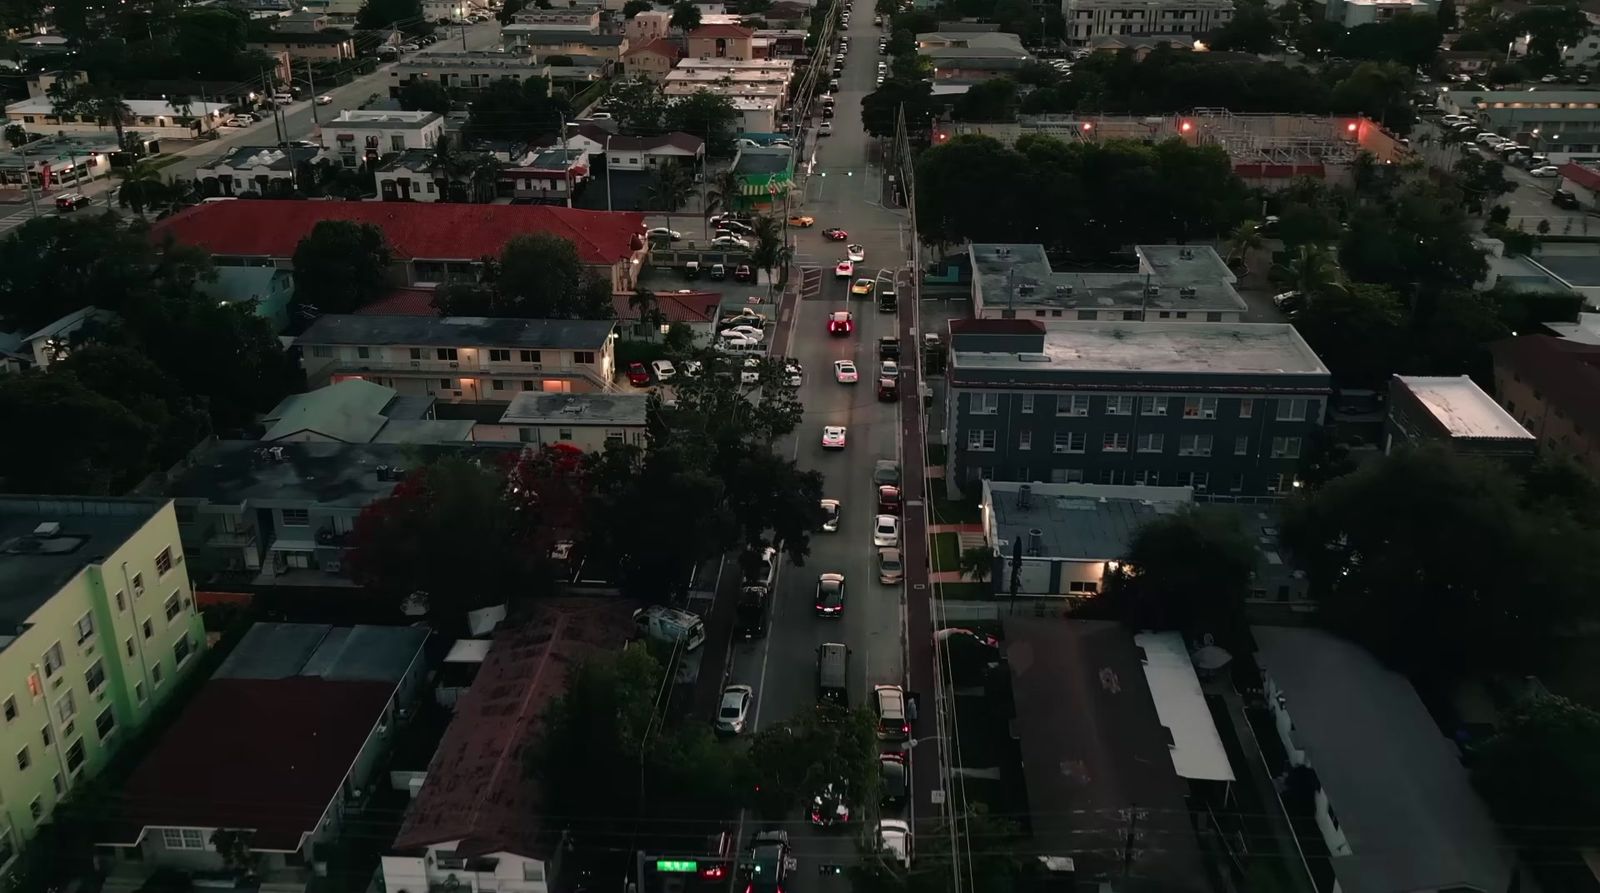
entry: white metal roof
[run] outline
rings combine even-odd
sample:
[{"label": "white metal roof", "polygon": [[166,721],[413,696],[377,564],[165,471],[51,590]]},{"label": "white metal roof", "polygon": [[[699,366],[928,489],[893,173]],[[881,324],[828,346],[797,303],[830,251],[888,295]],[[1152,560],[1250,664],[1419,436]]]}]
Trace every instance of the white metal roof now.
[{"label": "white metal roof", "polygon": [[1414,395],[1454,437],[1487,438],[1535,439],[1532,435],[1468,377],[1464,375],[1456,377],[1397,376],[1398,381]]},{"label": "white metal roof", "polygon": [[1173,743],[1169,752],[1177,775],[1189,779],[1232,782],[1235,777],[1181,635],[1175,632],[1137,634],[1134,641],[1144,652],[1144,671],[1160,722],[1169,731]]}]

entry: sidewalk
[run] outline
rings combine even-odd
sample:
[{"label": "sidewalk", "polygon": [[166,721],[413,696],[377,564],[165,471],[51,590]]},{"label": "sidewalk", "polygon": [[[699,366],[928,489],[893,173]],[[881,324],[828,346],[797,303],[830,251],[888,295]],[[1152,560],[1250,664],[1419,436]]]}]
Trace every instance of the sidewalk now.
[{"label": "sidewalk", "polygon": [[975,533],[982,534],[984,530],[983,525],[975,522],[969,523],[939,524],[930,525],[927,532],[930,536],[942,533]]}]

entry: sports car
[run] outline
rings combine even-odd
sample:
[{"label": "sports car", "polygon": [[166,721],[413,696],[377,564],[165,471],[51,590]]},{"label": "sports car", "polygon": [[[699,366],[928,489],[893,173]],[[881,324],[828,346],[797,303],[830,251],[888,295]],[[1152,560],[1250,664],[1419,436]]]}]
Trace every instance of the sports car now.
[{"label": "sports car", "polygon": [[871,279],[863,278],[856,279],[851,288],[852,295],[872,295],[875,289],[875,281]]},{"label": "sports car", "polygon": [[824,449],[830,449],[843,450],[846,445],[847,429],[843,426],[824,426],[822,433],[822,439],[821,444]]},{"label": "sports car", "polygon": [[834,241],[843,241],[848,238],[848,234],[845,230],[837,228],[830,228],[825,230],[821,233],[827,240]]},{"label": "sports car", "polygon": [[862,262],[865,258],[865,251],[864,247],[858,244],[851,244],[846,246],[847,256],[852,262]]},{"label": "sports car", "polygon": [[835,270],[836,278],[844,279],[848,279],[852,277],[854,273],[854,263],[849,260],[843,260],[838,263]]}]

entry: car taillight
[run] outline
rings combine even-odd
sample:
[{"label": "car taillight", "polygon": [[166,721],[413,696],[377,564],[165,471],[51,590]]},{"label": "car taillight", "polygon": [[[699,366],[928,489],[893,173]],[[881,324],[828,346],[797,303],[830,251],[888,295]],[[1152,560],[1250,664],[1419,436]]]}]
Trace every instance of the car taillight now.
[{"label": "car taillight", "polygon": [[718,879],[724,876],[726,870],[721,866],[714,866],[702,872],[702,876],[708,879]]},{"label": "car taillight", "polygon": [[901,729],[902,733],[909,733],[909,724],[903,724]]}]

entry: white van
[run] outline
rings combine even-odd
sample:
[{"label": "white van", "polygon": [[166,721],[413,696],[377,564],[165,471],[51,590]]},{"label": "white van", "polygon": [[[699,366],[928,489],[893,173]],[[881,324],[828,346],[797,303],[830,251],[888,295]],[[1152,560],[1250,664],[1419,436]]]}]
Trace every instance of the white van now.
[{"label": "white van", "polygon": [[681,641],[686,651],[692,651],[704,643],[706,635],[703,621],[700,617],[685,611],[658,605],[636,610],[632,616],[642,636],[669,645]]},{"label": "white van", "polygon": [[750,356],[766,353],[764,343],[741,336],[737,337],[718,337],[717,346],[720,351],[730,354]]}]

